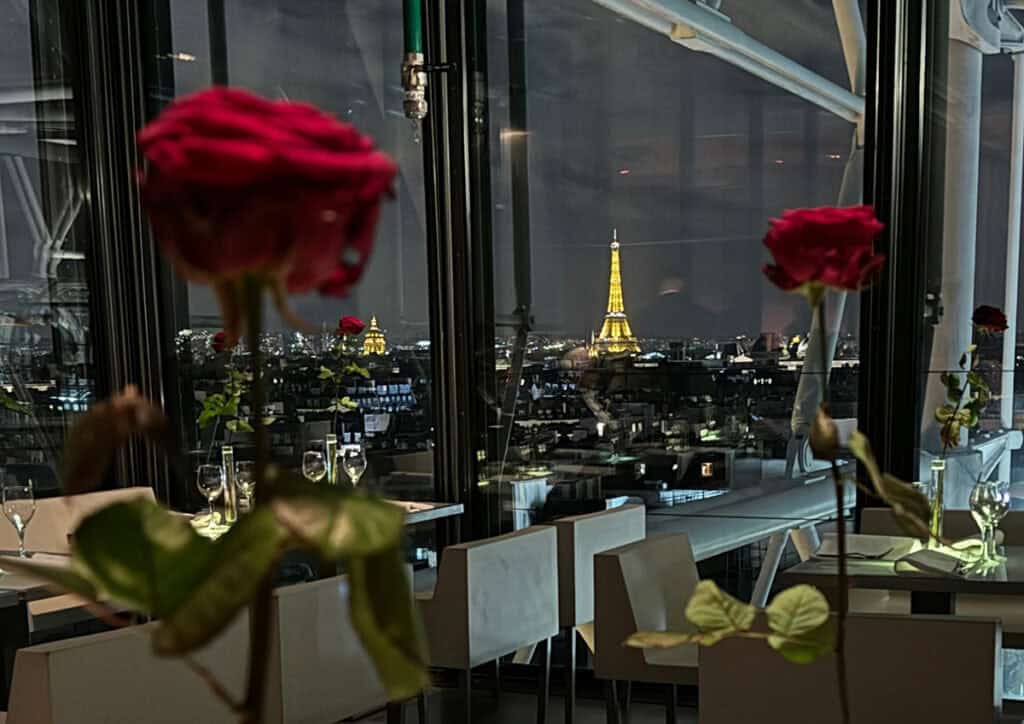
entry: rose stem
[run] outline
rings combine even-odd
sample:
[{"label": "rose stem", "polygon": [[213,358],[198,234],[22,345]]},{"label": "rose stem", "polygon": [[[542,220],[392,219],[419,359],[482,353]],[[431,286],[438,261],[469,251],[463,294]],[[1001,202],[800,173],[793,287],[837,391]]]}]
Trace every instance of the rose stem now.
[{"label": "rose stem", "polygon": [[[247,331],[252,342],[253,358],[253,384],[251,390],[251,401],[255,419],[256,467],[255,474],[254,509],[268,503],[273,493],[266,475],[269,451],[266,430],[263,420],[265,393],[263,374],[263,357],[260,340],[262,325],[262,306],[261,285],[258,277],[246,276],[244,280],[245,307],[248,317]],[[245,711],[245,721],[251,724],[260,724],[263,720],[265,684],[269,661],[269,634],[273,571],[269,570],[266,574],[254,599],[250,605],[250,631],[251,645]]]},{"label": "rose stem", "polygon": [[[845,632],[848,607],[848,595],[847,558],[845,531],[844,491],[842,477],[833,452],[831,459],[831,469],[834,485],[836,500],[838,555],[838,598],[837,627],[834,651],[836,659],[836,670],[842,721],[846,724],[850,721],[848,687],[845,656]],[[822,380],[822,397],[821,408],[827,415],[829,411],[829,389],[830,367],[828,362],[825,308],[825,296],[823,293],[816,307],[819,324],[819,346],[821,358]]]}]

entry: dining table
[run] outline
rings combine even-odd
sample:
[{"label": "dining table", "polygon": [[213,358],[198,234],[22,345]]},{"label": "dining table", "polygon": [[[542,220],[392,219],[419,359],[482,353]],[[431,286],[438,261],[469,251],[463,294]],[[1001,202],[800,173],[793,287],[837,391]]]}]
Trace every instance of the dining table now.
[{"label": "dining table", "polygon": [[[962,550],[944,549],[949,555],[961,557],[965,564],[960,571],[947,573],[922,569],[907,561],[906,556],[921,547],[914,539],[894,536],[851,535],[849,548],[852,554],[847,560],[847,573],[850,588],[909,592],[912,614],[954,615],[957,595],[1024,596],[1024,546],[1006,545],[1000,550],[1005,561],[984,570],[971,572],[969,564],[970,556]],[[784,588],[799,584],[810,584],[832,597],[837,589],[838,559],[832,555],[816,555],[811,558],[787,569],[779,574],[776,585]],[[880,555],[865,556],[857,552],[858,541],[867,544],[869,538],[871,551],[880,551]]]}]

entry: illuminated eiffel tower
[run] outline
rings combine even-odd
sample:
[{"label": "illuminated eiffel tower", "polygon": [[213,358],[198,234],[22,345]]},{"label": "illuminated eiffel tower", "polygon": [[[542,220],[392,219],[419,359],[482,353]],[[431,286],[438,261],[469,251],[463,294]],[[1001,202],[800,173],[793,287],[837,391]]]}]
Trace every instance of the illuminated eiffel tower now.
[{"label": "illuminated eiffel tower", "polygon": [[620,263],[620,245],[617,239],[617,230],[613,230],[613,238],[610,245],[611,253],[609,291],[607,310],[600,333],[591,346],[591,356],[625,353],[639,353],[641,348],[631,329],[624,307]]}]

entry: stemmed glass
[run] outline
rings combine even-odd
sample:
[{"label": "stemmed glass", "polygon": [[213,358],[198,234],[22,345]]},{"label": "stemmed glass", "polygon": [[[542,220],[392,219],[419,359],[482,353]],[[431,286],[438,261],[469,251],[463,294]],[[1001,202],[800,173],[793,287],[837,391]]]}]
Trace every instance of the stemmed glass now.
[{"label": "stemmed glass", "polygon": [[197,472],[197,486],[199,490],[207,499],[209,506],[209,517],[207,530],[212,532],[215,527],[214,522],[214,512],[213,501],[224,492],[224,478],[221,466],[205,464],[199,466]]},{"label": "stemmed glass", "polygon": [[364,449],[361,445],[346,447],[337,454],[341,459],[342,469],[345,471],[354,487],[358,486],[359,481],[367,467],[367,462]]},{"label": "stemmed glass", "polygon": [[254,490],[256,482],[255,467],[255,463],[251,461],[243,461],[236,464],[236,483],[240,492],[245,499],[247,508],[251,510],[253,501]]},{"label": "stemmed glass", "polygon": [[994,565],[1006,560],[997,553],[995,532],[999,523],[1009,510],[1010,504],[1009,484],[1004,481],[979,481],[972,490],[969,501],[971,513],[982,534],[984,548],[980,563],[986,566]]},{"label": "stemmed glass", "polygon": [[14,527],[17,533],[19,541],[19,557],[28,558],[25,547],[24,541],[26,529],[36,510],[36,506],[31,480],[27,485],[11,484],[5,484],[2,489],[2,497],[4,514]]},{"label": "stemmed glass", "polygon": [[327,468],[325,458],[323,453],[317,450],[312,450],[304,452],[302,463],[302,471],[304,476],[313,483],[317,483],[323,479],[327,473]]}]

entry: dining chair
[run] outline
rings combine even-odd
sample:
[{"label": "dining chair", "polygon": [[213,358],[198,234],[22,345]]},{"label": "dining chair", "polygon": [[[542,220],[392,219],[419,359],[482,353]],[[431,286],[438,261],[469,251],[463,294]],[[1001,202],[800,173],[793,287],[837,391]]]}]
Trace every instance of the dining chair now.
[{"label": "dining chair", "polygon": [[472,722],[472,669],[523,648],[539,644],[541,664],[537,706],[537,722],[545,722],[549,695],[550,673],[550,639],[559,632],[556,529],[549,526],[535,526],[501,536],[450,546],[443,551],[434,590],[416,594],[427,636],[431,666],[459,671],[465,723]]},{"label": "dining chair", "polygon": [[567,635],[569,661],[566,670],[565,721],[569,724],[575,721],[576,661],[576,638],[579,631],[593,654],[594,586],[594,556],[604,551],[644,539],[646,535],[646,508],[642,505],[625,505],[620,507],[594,513],[559,518],[549,523],[557,531],[558,565],[559,626]]},{"label": "dining chair", "polygon": [[[97,724],[109,722],[144,722],[151,724],[184,722],[237,722],[237,716],[210,692],[206,684],[179,659],[154,656],[148,635],[154,623],[23,648],[17,652],[10,701],[9,724]],[[380,709],[388,703],[387,694],[349,619],[347,576],[276,588],[271,607],[271,639],[265,698],[264,724],[329,724]],[[237,700],[243,695],[249,642],[248,617],[244,613],[213,642],[194,655],[197,661],[210,670]]]},{"label": "dining chair", "polygon": [[[1002,708],[1001,631],[998,621],[947,617],[852,614],[847,620],[846,655],[851,717],[854,722],[898,722],[902,724],[978,724],[997,721]],[[837,724],[841,722],[834,655],[830,652],[809,664],[792,664],[760,640],[728,639],[699,652],[699,724],[732,724],[755,721],[761,724]]]},{"label": "dining chair", "polygon": [[[6,724],[107,724],[111,722],[145,722],[149,724],[178,724],[184,721],[231,724],[237,721],[237,716],[183,660],[155,656],[148,635],[154,623],[27,647],[17,652]],[[245,690],[248,637],[248,617],[243,614],[223,634],[194,656],[195,660],[213,674],[234,698],[241,699]]]},{"label": "dining chair", "polygon": [[[697,585],[699,577],[690,542],[686,533],[652,537],[597,554],[594,558],[594,630],[595,640],[594,663],[595,676],[605,681],[607,722],[618,724],[629,711],[629,682],[642,682],[666,685],[666,723],[676,723],[676,686],[697,684],[698,653],[696,645],[686,645],[670,649],[637,649],[624,647],[623,643],[630,635],[639,631],[695,631],[685,617],[685,606]],[[626,682],[626,701],[619,705],[619,682]]]}]

